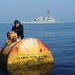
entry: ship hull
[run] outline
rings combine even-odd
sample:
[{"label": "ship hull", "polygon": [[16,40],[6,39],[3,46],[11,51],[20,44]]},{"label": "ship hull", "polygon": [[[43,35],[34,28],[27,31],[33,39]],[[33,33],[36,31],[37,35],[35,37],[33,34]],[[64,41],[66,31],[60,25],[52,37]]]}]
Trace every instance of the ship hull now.
[{"label": "ship hull", "polygon": [[65,23],[62,21],[41,21],[39,22],[37,21],[25,22],[24,21],[20,23],[25,24],[46,24],[57,23]]}]

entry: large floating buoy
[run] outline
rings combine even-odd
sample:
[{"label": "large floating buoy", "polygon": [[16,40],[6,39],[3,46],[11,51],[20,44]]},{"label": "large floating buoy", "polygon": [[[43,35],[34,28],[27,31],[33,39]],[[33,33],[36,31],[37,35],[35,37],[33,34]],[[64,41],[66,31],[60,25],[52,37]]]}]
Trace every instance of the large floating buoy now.
[{"label": "large floating buoy", "polygon": [[41,41],[35,38],[26,38],[21,40],[20,40],[16,42],[14,42],[6,46],[5,46],[1,49],[0,56],[0,66],[8,70],[9,72],[14,73],[14,71],[19,70],[19,71],[22,70],[20,71],[27,70],[28,70],[32,68],[33,66],[45,64],[53,64],[54,62],[53,56],[51,51],[47,46],[46,44],[45,44]]}]

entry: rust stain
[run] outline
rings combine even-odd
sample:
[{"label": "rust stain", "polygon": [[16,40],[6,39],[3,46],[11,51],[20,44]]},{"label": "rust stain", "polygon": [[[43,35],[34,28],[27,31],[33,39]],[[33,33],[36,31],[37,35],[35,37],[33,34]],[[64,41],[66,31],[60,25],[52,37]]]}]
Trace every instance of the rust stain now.
[{"label": "rust stain", "polygon": [[42,49],[40,49],[40,52],[42,52]]}]

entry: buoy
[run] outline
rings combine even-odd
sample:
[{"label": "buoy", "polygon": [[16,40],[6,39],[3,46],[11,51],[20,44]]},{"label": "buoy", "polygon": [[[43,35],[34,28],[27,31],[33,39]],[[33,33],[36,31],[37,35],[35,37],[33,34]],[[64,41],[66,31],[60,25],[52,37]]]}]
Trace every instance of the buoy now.
[{"label": "buoy", "polygon": [[[0,66],[4,68],[5,69],[7,69],[10,73],[14,73],[16,75],[17,75],[17,70],[19,72],[32,69],[35,67],[38,68],[35,66],[39,66],[41,69],[42,65],[47,64],[53,64],[54,63],[54,59],[51,51],[46,44],[39,40],[35,38],[27,38],[17,41],[5,46],[1,49],[0,56]],[[16,73],[13,72],[15,71]]]}]

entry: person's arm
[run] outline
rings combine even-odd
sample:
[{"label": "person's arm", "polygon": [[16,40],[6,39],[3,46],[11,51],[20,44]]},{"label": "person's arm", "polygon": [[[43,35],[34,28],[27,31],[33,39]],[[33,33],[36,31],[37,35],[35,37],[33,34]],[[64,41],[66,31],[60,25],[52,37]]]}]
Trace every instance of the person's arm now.
[{"label": "person's arm", "polygon": [[12,27],[12,31],[14,31],[14,27]]}]

